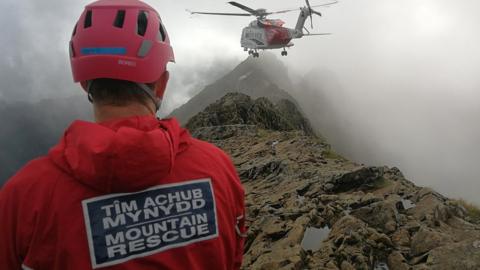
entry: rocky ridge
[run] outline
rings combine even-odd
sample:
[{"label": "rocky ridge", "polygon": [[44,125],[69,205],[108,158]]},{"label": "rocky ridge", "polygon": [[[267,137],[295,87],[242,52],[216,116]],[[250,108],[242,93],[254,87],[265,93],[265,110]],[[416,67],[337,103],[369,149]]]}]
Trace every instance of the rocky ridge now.
[{"label": "rocky ridge", "polygon": [[429,188],[419,187],[405,178],[399,169],[386,167],[370,167],[352,162],[336,154],[327,142],[312,133],[308,123],[291,105],[283,106],[281,100],[275,104],[265,99],[254,100],[242,94],[229,94],[190,120],[187,125],[194,136],[212,142],[231,155],[246,190],[247,219],[249,230],[246,242],[243,269],[390,269],[394,270],[413,269],[480,269],[480,225],[458,201],[447,198]]},{"label": "rocky ridge", "polygon": [[171,112],[171,116],[176,117],[183,125],[192,117],[201,112],[208,106],[228,93],[242,93],[250,96],[253,98],[267,97],[271,101],[276,102],[280,100],[289,100],[296,104],[296,100],[285,90],[292,89],[287,69],[282,62],[277,59],[272,53],[265,53],[262,57],[262,62],[255,58],[249,57],[224,76],[206,87],[193,97],[185,104]]}]

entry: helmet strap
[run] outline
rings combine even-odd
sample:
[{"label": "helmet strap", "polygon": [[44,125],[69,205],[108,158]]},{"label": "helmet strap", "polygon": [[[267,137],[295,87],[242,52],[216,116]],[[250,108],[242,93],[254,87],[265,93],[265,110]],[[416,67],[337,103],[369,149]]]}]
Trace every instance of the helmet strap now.
[{"label": "helmet strap", "polygon": [[93,103],[93,98],[91,93],[91,89],[93,82],[93,80],[88,80],[86,83],[87,97],[89,102],[92,103]]},{"label": "helmet strap", "polygon": [[155,93],[154,92],[150,87],[143,83],[137,83],[137,84],[141,90],[142,90],[151,98],[155,105],[156,109],[157,112],[160,108],[162,100],[156,97]]},{"label": "helmet strap", "polygon": [[[150,87],[143,83],[136,83],[136,85],[148,95],[154,103],[157,113],[159,109],[160,109],[162,100],[156,97],[155,93],[154,92]],[[93,80],[88,80],[86,85],[87,95],[89,102],[93,103],[93,98],[91,93],[91,89],[93,82]]]}]

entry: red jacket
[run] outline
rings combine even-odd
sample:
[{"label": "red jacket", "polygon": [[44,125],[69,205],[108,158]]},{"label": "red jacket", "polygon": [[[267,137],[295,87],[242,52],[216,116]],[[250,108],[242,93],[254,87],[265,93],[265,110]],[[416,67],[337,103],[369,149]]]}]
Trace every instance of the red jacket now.
[{"label": "red jacket", "polygon": [[69,270],[106,269],[238,269],[242,263],[243,241],[238,231],[243,232],[244,192],[234,167],[226,154],[211,144],[194,139],[173,119],[160,121],[149,116],[128,118],[101,124],[77,121],[68,128],[59,144],[50,151],[49,155],[32,161],[5,184],[0,193],[0,269]]}]

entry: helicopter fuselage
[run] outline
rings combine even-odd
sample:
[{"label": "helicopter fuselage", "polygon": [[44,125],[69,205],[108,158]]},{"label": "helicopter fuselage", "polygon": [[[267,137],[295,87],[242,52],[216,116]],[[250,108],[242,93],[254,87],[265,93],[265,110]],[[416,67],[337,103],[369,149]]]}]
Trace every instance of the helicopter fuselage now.
[{"label": "helicopter fuselage", "polygon": [[249,26],[245,27],[242,32],[241,41],[241,46],[246,50],[271,49],[275,49],[289,47],[293,46],[293,42],[292,44],[291,41],[295,36],[296,30],[282,27],[284,21],[278,20],[257,20],[251,22]]}]

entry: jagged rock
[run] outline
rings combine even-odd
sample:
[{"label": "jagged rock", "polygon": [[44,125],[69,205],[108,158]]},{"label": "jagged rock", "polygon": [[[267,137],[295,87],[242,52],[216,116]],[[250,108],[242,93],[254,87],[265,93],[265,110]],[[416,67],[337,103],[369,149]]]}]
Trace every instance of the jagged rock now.
[{"label": "jagged rock", "polygon": [[413,266],[412,270],[428,270],[431,268],[427,267],[427,265],[425,264],[421,264]]},{"label": "jagged rock", "polygon": [[458,243],[450,243],[436,248],[431,251],[428,259],[428,265],[431,269],[442,270],[474,270],[480,269],[480,248],[475,248],[472,244],[472,240],[469,240]]},{"label": "jagged rock", "polygon": [[473,242],[472,246],[475,248],[479,249],[480,247],[480,240],[477,240]]},{"label": "jagged rock", "polygon": [[467,213],[467,210],[461,205],[456,201],[448,200],[446,203],[448,215],[451,217],[453,216],[461,218],[465,218]]},{"label": "jagged rock", "polygon": [[276,248],[271,250],[271,252],[265,253],[259,256],[256,261],[252,264],[251,269],[260,269],[264,270],[277,269],[288,266],[289,265],[293,265],[293,269],[298,270],[303,266],[303,259],[304,253],[300,246],[297,246],[285,248]]},{"label": "jagged rock", "polygon": [[403,228],[399,228],[394,234],[393,232],[392,239],[393,243],[397,246],[403,246],[407,247],[410,246],[411,242],[410,241],[410,235],[407,229]]},{"label": "jagged rock", "polygon": [[365,205],[367,205],[372,203],[377,202],[382,200],[382,198],[377,196],[372,193],[368,193],[361,198],[361,203]]},{"label": "jagged rock", "polygon": [[450,217],[450,213],[449,209],[446,205],[442,204],[440,204],[435,207],[433,216],[435,224],[438,225],[440,221],[441,222],[446,222]]},{"label": "jagged rock", "polygon": [[348,207],[352,209],[356,209],[369,205],[373,203],[378,202],[383,200],[384,199],[378,196],[377,196],[372,193],[367,193],[366,195],[362,193],[361,195],[353,195],[346,197],[344,200],[348,206]]},{"label": "jagged rock", "polygon": [[328,192],[332,192],[336,193],[340,192],[344,192],[359,188],[367,189],[372,188],[374,183],[383,176],[383,168],[371,167],[364,167],[354,171],[332,177],[324,186],[324,190]]},{"label": "jagged rock", "polygon": [[250,125],[239,124],[235,125],[225,125],[217,126],[199,127],[193,131],[192,136],[202,140],[210,140],[208,141],[223,140],[235,136],[253,136],[257,133],[258,129],[255,125]]},{"label": "jagged rock", "polygon": [[288,233],[286,237],[282,243],[286,246],[292,246],[297,244],[301,242],[303,237],[306,226],[310,220],[306,217],[299,217],[292,226],[294,226],[293,227]]},{"label": "jagged rock", "polygon": [[452,238],[445,234],[423,227],[420,231],[413,236],[411,246],[411,255],[416,256],[429,251],[437,247],[452,243]]},{"label": "jagged rock", "polygon": [[269,238],[275,241],[276,240],[283,238],[287,233],[290,229],[285,226],[286,224],[282,222],[281,223],[279,219],[271,219],[270,222],[264,225],[264,230],[263,232],[267,238]]},{"label": "jagged rock", "polygon": [[324,202],[328,202],[335,201],[339,198],[337,197],[339,196],[335,195],[324,194],[319,197],[320,201]]},{"label": "jagged rock", "polygon": [[281,100],[276,106],[266,98],[259,98],[253,101],[248,95],[237,93],[229,93],[218,101],[210,105],[202,112],[191,118],[185,126],[195,134],[197,129],[201,128],[217,126],[254,125],[264,129],[284,131],[301,130],[308,134],[313,134],[312,130],[308,122],[296,108],[296,107],[290,100]]},{"label": "jagged rock", "polygon": [[334,262],[332,261],[330,261],[325,265],[326,269],[331,270],[338,270],[338,268]]},{"label": "jagged rock", "polygon": [[355,270],[355,268],[347,261],[343,261],[341,264],[341,265],[340,269],[343,270]]},{"label": "jagged rock", "polygon": [[430,188],[425,187],[421,189],[416,193],[415,198],[417,202],[423,199],[425,196],[430,195],[434,196],[435,197],[439,200],[441,201],[445,201],[446,199],[444,196],[439,193],[435,191]]},{"label": "jagged rock", "polygon": [[397,216],[397,211],[395,206],[384,201],[380,201],[358,209],[352,211],[352,214],[370,225],[375,228],[379,228],[388,233],[395,231],[397,227],[397,222],[396,224]]},{"label": "jagged rock", "polygon": [[393,244],[388,236],[384,234],[378,233],[377,234],[376,232],[372,234],[369,239],[374,241],[374,242],[383,244],[386,247],[392,247],[393,245]]},{"label": "jagged rock", "polygon": [[405,179],[403,174],[398,168],[394,167],[392,168],[390,168],[386,173],[390,175],[393,180],[403,180]]},{"label": "jagged rock", "polygon": [[259,164],[255,165],[248,169],[244,170],[239,173],[241,177],[248,179],[252,179],[253,180],[260,176],[265,177],[273,174],[277,175],[282,172],[283,168],[284,168],[281,161],[271,161],[265,164]]},{"label": "jagged rock", "polygon": [[414,257],[410,260],[410,264],[413,265],[422,265],[422,264],[427,262],[428,260],[429,254],[427,253],[425,253],[416,257]]},{"label": "jagged rock", "polygon": [[410,211],[417,220],[425,220],[429,221],[429,225],[434,226],[435,222],[434,213],[436,208],[443,207],[444,202],[442,198],[438,196],[433,193],[428,189],[421,189],[425,192],[420,192],[416,197],[416,206]]},{"label": "jagged rock", "polygon": [[[330,257],[334,256],[339,263],[339,268],[351,266],[355,269],[369,269],[369,267],[373,262],[368,257],[370,253],[376,247],[376,242],[370,244],[366,239],[370,237],[373,234],[367,229],[368,227],[364,222],[352,216],[347,215],[339,219],[333,226],[331,231],[329,240],[325,245],[331,248],[325,248],[320,250],[314,254],[313,260],[325,260]],[[382,241],[380,236],[376,236],[374,241],[378,240]],[[347,264],[341,264],[345,261]],[[331,252],[335,250],[332,254]]]},{"label": "jagged rock", "polygon": [[406,262],[406,260],[403,255],[399,252],[397,251],[393,251],[388,257],[387,261],[388,267],[392,270],[408,270],[410,269],[409,265]]}]

